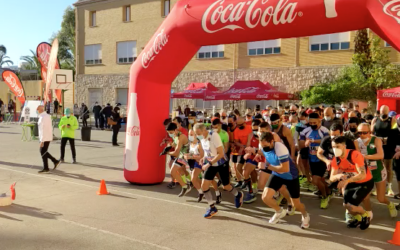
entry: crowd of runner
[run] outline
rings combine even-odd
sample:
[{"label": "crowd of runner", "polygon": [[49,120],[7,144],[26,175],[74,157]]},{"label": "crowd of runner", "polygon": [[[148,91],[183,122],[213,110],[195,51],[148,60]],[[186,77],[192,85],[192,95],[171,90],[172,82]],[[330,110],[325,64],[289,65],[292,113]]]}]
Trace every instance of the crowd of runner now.
[{"label": "crowd of runner", "polygon": [[[224,110],[214,114],[210,120],[199,118],[195,112],[190,112],[186,121],[179,117],[165,120],[164,124],[167,134],[161,144],[166,146],[161,154],[167,156],[172,178],[167,188],[182,187],[178,197],[184,196],[193,189],[197,190],[199,203],[205,198],[209,206],[204,217],[211,218],[219,212],[216,206],[222,202],[222,190],[230,192],[235,198],[235,207],[240,208],[244,203],[248,204],[256,201],[258,191],[262,191],[261,200],[276,212],[268,222],[275,224],[286,215],[294,215],[296,210],[302,214],[302,228],[308,228],[310,224],[310,217],[300,199],[300,190],[305,189],[320,197],[320,209],[327,209],[332,196],[342,197],[347,227],[352,228],[368,229],[373,217],[370,196],[374,195],[380,203],[387,205],[389,217],[397,217],[399,206],[388,200],[387,195],[400,200],[400,196],[392,191],[393,169],[396,174],[400,191],[400,154],[400,117],[386,106],[382,106],[375,114],[368,114],[367,110],[360,111],[357,105],[353,111],[342,104],[341,108],[330,107],[304,108],[297,105],[291,105],[286,107],[277,107],[267,106],[264,110],[256,109],[247,109],[243,117],[238,110],[228,113]],[[215,201],[211,190],[215,191]]]}]

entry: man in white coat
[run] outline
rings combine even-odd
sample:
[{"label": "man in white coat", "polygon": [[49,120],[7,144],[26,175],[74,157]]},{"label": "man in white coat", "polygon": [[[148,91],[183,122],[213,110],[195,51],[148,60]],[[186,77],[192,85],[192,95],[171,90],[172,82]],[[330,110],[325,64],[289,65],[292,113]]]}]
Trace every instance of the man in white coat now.
[{"label": "man in white coat", "polygon": [[52,123],[50,115],[47,114],[44,109],[44,106],[40,105],[37,109],[38,117],[39,117],[38,124],[39,135],[40,147],[40,151],[44,166],[43,170],[39,171],[39,173],[49,173],[48,160],[49,158],[54,164],[54,168],[52,169],[56,169],[59,165],[60,161],[55,159],[48,151],[48,150],[50,143],[53,139],[53,132]]}]

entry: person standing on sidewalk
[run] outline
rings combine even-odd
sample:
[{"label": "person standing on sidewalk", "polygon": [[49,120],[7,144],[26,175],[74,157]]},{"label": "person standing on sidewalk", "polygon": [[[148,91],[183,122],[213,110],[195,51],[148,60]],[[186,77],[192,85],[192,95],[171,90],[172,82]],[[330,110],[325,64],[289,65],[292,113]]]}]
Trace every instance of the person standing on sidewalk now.
[{"label": "person standing on sidewalk", "polygon": [[118,142],[117,144],[117,139],[118,133],[121,128],[121,124],[120,109],[119,107],[115,107],[112,113],[111,118],[115,124],[112,125],[112,129],[113,133],[112,138],[112,145],[115,146],[119,146]]},{"label": "person standing on sidewalk", "polygon": [[40,105],[37,109],[37,112],[39,116],[38,125],[39,135],[40,147],[40,151],[43,162],[43,166],[44,168],[40,171],[37,173],[49,173],[48,160],[49,159],[54,163],[54,167],[53,170],[57,168],[61,162],[55,159],[48,151],[48,150],[50,143],[53,139],[53,130],[51,118],[45,111],[44,113],[44,106]]},{"label": "person standing on sidewalk", "polygon": [[56,114],[58,114],[59,103],[57,99],[56,97],[53,103],[54,107],[54,114],[58,115]]},{"label": "person standing on sidewalk", "polygon": [[61,118],[59,125],[59,129],[61,130],[61,154],[60,161],[64,163],[65,148],[68,141],[69,141],[72,153],[72,157],[73,159],[72,163],[75,164],[76,162],[75,139],[74,141],[75,135],[75,130],[78,129],[78,122],[75,116],[71,116],[71,112],[69,108],[65,108],[65,116]]},{"label": "person standing on sidewalk", "polygon": [[95,102],[95,104],[92,111],[93,111],[94,116],[95,120],[95,127],[98,128],[99,128],[99,124],[100,126],[101,127],[102,127],[100,121],[100,112],[102,109],[102,107],[97,103],[99,102]]}]

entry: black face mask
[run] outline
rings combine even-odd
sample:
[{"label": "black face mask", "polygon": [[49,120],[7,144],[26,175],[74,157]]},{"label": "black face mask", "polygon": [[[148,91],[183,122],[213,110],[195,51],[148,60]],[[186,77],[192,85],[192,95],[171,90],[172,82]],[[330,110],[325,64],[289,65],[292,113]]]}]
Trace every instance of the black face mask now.
[{"label": "black face mask", "polygon": [[381,116],[382,119],[387,119],[388,117],[388,115],[386,114],[384,114],[382,115]]},{"label": "black face mask", "polygon": [[314,131],[315,130],[318,128],[318,125],[311,125],[311,127]]},{"label": "black face mask", "polygon": [[350,128],[349,130],[353,133],[357,132],[357,128]]},{"label": "black face mask", "polygon": [[263,147],[263,151],[265,152],[269,152],[273,150],[273,148],[269,146],[270,147]]},{"label": "black face mask", "polygon": [[224,119],[227,117],[225,116],[220,117],[223,119]]},{"label": "black face mask", "polygon": [[242,125],[238,127],[241,131],[242,130],[246,127],[243,125]]},{"label": "black face mask", "polygon": [[228,123],[228,127],[233,127],[233,123]]}]

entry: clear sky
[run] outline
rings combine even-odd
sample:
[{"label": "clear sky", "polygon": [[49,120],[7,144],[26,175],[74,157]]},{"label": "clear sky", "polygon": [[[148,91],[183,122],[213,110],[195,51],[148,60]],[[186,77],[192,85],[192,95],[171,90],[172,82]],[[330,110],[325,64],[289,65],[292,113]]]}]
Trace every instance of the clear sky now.
[{"label": "clear sky", "polygon": [[7,54],[14,63],[14,65],[18,65],[20,61],[20,57],[26,55],[31,55],[30,50],[36,51],[37,45],[42,42],[48,42],[53,33],[61,29],[62,17],[66,8],[76,2],[78,0],[0,0],[1,16],[2,23],[0,26],[0,44],[4,45],[7,49]]}]

